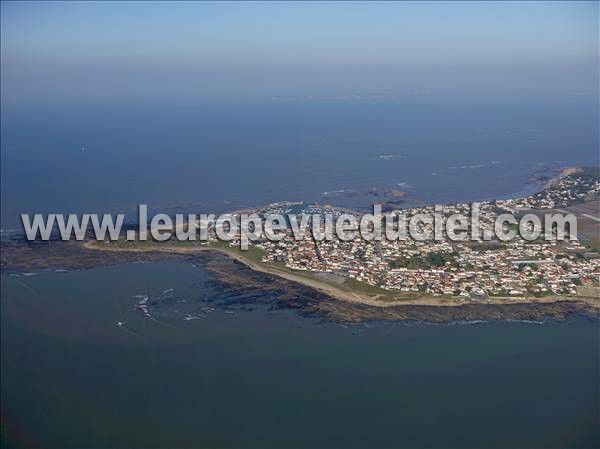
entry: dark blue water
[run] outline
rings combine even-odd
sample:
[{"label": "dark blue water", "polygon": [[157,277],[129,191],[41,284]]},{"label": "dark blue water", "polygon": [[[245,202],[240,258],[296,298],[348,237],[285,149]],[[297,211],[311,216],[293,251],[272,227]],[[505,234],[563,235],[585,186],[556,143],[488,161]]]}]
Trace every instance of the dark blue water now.
[{"label": "dark blue water", "polygon": [[[598,325],[585,319],[543,324],[493,323],[464,326],[377,326],[363,332],[298,316],[292,312],[239,311],[232,315],[217,310],[206,319],[185,321],[179,313],[151,320],[135,309],[136,295],[172,289],[187,305],[211,296],[205,269],[181,263],[123,265],[69,273],[46,273],[35,276],[2,277],[2,444],[8,446],[87,447],[590,447],[598,445]],[[440,202],[508,196],[536,188],[527,181],[532,172],[559,166],[598,163],[598,109],[594,98],[571,96],[547,97],[412,97],[363,100],[272,99],[181,104],[94,104],[2,110],[1,193],[2,229],[18,228],[18,213],[133,211],[141,201],[156,209],[214,212],[282,200],[318,201],[361,206],[380,199],[367,194],[368,189],[396,188],[409,191],[409,202]],[[339,190],[354,192],[324,195]]]},{"label": "dark blue water", "polygon": [[[369,189],[395,188],[409,191],[408,203],[485,199],[512,195],[536,188],[528,183],[529,174],[543,168],[564,165],[597,163],[598,127],[597,101],[587,96],[514,96],[502,97],[462,96],[391,96],[386,99],[259,99],[196,102],[187,104],[91,104],[2,110],[2,229],[18,226],[20,213],[130,211],[139,203],[148,203],[153,210],[176,206],[192,212],[218,211],[282,200],[322,201],[346,205],[366,206],[378,199],[366,194]],[[347,193],[323,195],[341,189]]]},{"label": "dark blue water", "polygon": [[[597,323],[582,318],[542,324],[497,322],[455,326],[373,324],[369,327],[345,326],[302,317],[288,310],[268,311],[258,306],[252,311],[237,310],[231,315],[218,308],[201,319],[187,321],[173,310],[202,305],[214,295],[205,269],[180,262],[133,264],[68,273],[43,273],[36,276],[1,277],[2,447],[333,447],[541,447],[598,447],[599,344]],[[154,320],[135,309],[138,294],[156,296],[172,290],[174,299],[169,310],[152,309]]]}]

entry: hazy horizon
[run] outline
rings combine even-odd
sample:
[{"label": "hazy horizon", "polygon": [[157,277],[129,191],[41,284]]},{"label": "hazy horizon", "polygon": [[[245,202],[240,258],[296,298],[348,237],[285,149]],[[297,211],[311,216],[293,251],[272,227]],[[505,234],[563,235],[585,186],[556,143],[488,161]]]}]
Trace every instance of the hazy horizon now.
[{"label": "hazy horizon", "polygon": [[[50,3],[2,2],[2,227],[14,228],[20,213],[130,209],[140,202],[158,206],[199,203],[215,211],[235,205],[248,206],[279,200],[323,201],[323,191],[360,190],[410,184],[419,202],[470,200],[515,194],[527,190],[530,174],[544,166],[594,163],[597,159],[598,83],[597,3],[552,2],[382,3],[266,3],[54,2]],[[487,166],[490,161],[503,161],[493,168],[446,173],[449,166]],[[379,155],[400,153],[407,158],[381,162]]]},{"label": "hazy horizon", "polygon": [[238,99],[271,96],[406,94],[501,95],[515,93],[519,95],[598,95],[598,3],[592,2],[435,2],[350,3],[346,2],[234,3],[84,2],[2,2],[2,106],[11,107],[136,101],[172,104],[202,98]]}]

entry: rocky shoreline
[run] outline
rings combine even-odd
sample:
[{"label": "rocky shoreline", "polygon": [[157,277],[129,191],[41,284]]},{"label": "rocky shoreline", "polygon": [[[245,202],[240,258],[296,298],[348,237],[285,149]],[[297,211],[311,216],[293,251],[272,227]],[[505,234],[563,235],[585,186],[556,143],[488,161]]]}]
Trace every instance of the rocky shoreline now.
[{"label": "rocky shoreline", "polygon": [[512,320],[541,322],[548,319],[563,320],[573,316],[583,316],[600,321],[600,310],[588,302],[569,299],[543,302],[475,303],[444,305],[410,304],[376,306],[355,301],[345,301],[305,284],[270,273],[256,270],[248,263],[235,258],[230,254],[208,249],[194,252],[142,251],[119,251],[91,249],[81,242],[51,241],[47,242],[3,244],[1,262],[2,273],[19,273],[40,270],[64,269],[68,270],[91,269],[96,267],[135,262],[154,262],[168,260],[183,260],[202,265],[209,273],[213,284],[223,291],[224,295],[232,298],[228,305],[235,306],[239,297],[246,297],[275,309],[292,309],[305,316],[318,316],[327,321],[344,322],[357,322],[375,320],[442,323],[499,320]]},{"label": "rocky shoreline", "polygon": [[[231,298],[247,296],[276,308],[291,308],[308,315],[319,315],[328,320],[350,322],[369,320],[381,320],[443,322],[491,320],[514,320],[543,321],[547,319],[564,319],[573,315],[584,315],[598,321],[600,314],[600,298],[583,296],[527,298],[508,298],[491,297],[474,301],[465,298],[433,297],[386,297],[341,283],[328,282],[324,279],[305,275],[272,263],[266,263],[227,246],[188,246],[160,245],[120,246],[111,242],[83,241],[45,241],[3,240],[1,244],[0,265],[2,273],[16,274],[34,271],[75,270],[133,262],[155,262],[167,260],[185,260],[201,264],[208,270],[215,285],[230,293]],[[568,167],[558,171],[557,176],[544,178],[547,189],[565,176],[580,172],[581,168]]]},{"label": "rocky shoreline", "polygon": [[[346,322],[356,322],[374,320],[382,320],[443,323],[466,321],[530,321],[541,322],[548,319],[563,320],[573,316],[585,316],[594,320],[600,320],[600,311],[584,302],[558,299],[552,302],[534,303],[481,304],[477,303],[447,306],[415,305],[409,304],[378,307],[366,304],[337,300],[308,286],[254,270],[240,262],[221,254],[207,252],[196,256],[191,260],[205,264],[212,278],[227,290],[233,296],[243,296],[258,290],[277,293],[275,301],[272,295],[265,295],[265,301],[273,307],[297,309],[302,314],[314,316],[318,315],[329,321]],[[259,295],[256,300],[261,301]]]}]

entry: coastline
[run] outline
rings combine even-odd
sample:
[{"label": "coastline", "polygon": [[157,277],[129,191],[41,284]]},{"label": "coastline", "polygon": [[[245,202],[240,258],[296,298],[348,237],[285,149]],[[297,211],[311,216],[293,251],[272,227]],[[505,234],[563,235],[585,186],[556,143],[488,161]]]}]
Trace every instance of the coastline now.
[{"label": "coastline", "polygon": [[[414,317],[434,317],[436,321],[455,321],[461,317],[481,319],[512,319],[516,316],[535,319],[546,317],[561,318],[574,313],[580,313],[596,319],[600,318],[600,298],[598,287],[573,289],[568,296],[557,294],[545,296],[524,295],[520,296],[486,296],[477,298],[458,296],[425,294],[421,292],[406,293],[317,270],[289,268],[279,261],[263,259],[264,252],[259,248],[253,246],[246,252],[222,242],[214,242],[207,245],[197,244],[165,243],[157,244],[153,241],[135,242],[120,240],[115,242],[90,240],[63,242],[57,240],[29,245],[16,243],[7,251],[3,251],[1,261],[3,270],[47,268],[52,267],[63,269],[83,269],[129,262],[155,262],[167,259],[199,258],[210,264],[220,259],[216,256],[198,257],[202,254],[222,255],[221,268],[227,267],[234,274],[228,275],[223,269],[216,274],[216,280],[238,289],[272,289],[274,284],[285,292],[280,303],[294,303],[296,307],[309,311],[313,305],[292,298],[291,293],[302,291],[297,297],[320,297],[327,304],[323,309],[333,310],[336,317],[348,317],[353,320],[376,319],[383,316],[387,319],[410,320]],[[543,189],[549,188],[563,177],[584,170],[577,167],[565,167]],[[256,277],[263,282],[249,282],[250,272],[257,273]],[[235,269],[232,261],[243,265],[244,269]],[[279,206],[293,203],[279,202],[271,205]],[[259,209],[245,209],[244,212],[254,212]]]},{"label": "coastline", "polygon": [[92,241],[83,243],[83,248],[96,251],[146,253],[161,253],[175,255],[194,255],[203,252],[214,252],[225,255],[255,271],[274,276],[309,287],[337,300],[349,303],[379,308],[420,306],[429,307],[458,307],[470,305],[494,305],[498,306],[507,305],[548,305],[568,302],[578,304],[584,308],[595,313],[600,313],[600,298],[588,297],[551,296],[526,298],[514,297],[493,297],[483,300],[474,301],[457,298],[422,296],[415,298],[405,298],[393,300],[385,300],[379,299],[378,295],[368,295],[364,293],[338,287],[327,282],[309,278],[294,273],[289,270],[280,269],[256,262],[245,256],[238,250],[207,246],[191,248],[162,247],[144,248],[130,248],[102,247]]}]

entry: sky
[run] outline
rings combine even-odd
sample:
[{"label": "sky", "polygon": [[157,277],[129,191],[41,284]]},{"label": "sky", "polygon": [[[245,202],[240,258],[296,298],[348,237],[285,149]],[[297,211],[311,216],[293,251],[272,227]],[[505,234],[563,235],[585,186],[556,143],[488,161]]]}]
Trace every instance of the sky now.
[{"label": "sky", "polygon": [[574,94],[597,94],[598,75],[598,3],[592,2],[277,2],[1,2],[2,105],[145,100],[152,99],[174,100],[206,96],[236,97],[274,95],[321,95],[432,92],[514,92],[557,91]]}]

